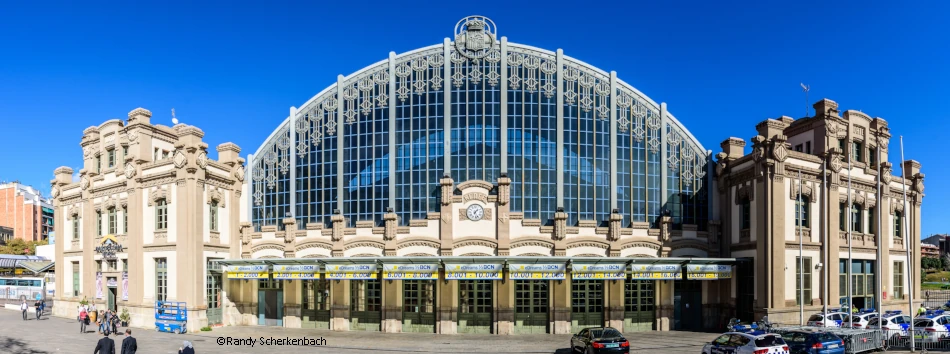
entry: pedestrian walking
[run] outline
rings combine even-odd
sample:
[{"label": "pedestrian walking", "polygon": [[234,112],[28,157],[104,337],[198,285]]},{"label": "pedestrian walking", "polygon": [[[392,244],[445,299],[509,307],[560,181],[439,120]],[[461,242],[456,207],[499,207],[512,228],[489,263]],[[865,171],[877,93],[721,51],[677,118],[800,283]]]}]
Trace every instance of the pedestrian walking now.
[{"label": "pedestrian walking", "polygon": [[113,340],[106,335],[99,340],[95,348],[94,354],[115,354],[115,344]]},{"label": "pedestrian walking", "polygon": [[86,333],[86,327],[89,323],[89,319],[88,314],[84,308],[80,308],[79,316],[78,316],[80,324],[81,333]]},{"label": "pedestrian walking", "polygon": [[112,333],[112,328],[111,324],[112,316],[111,310],[106,310],[104,316],[102,326],[103,324],[103,329],[104,333],[108,336]]},{"label": "pedestrian walking", "polygon": [[41,307],[41,303],[40,301],[36,301],[34,305],[35,307],[35,316],[37,320],[40,320],[42,312]]},{"label": "pedestrian walking", "polygon": [[126,335],[122,342],[120,354],[135,354],[137,350],[137,343],[136,338],[132,337],[132,333],[130,329],[126,329],[125,333]]},{"label": "pedestrian walking", "polygon": [[28,306],[25,299],[23,299],[20,308],[22,312],[22,318],[25,322],[27,320],[27,316]]},{"label": "pedestrian walking", "polygon": [[195,352],[191,342],[187,341],[184,341],[183,346],[179,349],[179,354],[195,354]]},{"label": "pedestrian walking", "polygon": [[113,334],[118,335],[117,327],[118,323],[119,320],[117,315],[113,312],[111,316],[111,330]]}]

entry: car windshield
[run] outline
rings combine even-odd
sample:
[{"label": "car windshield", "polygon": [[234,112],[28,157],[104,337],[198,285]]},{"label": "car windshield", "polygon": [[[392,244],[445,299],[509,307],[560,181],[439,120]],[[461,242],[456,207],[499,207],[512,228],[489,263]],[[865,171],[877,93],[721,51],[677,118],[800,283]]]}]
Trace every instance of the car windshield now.
[{"label": "car windshield", "polygon": [[785,341],[779,336],[775,335],[770,335],[755,339],[755,343],[756,347],[768,347],[786,345]]},{"label": "car windshield", "polygon": [[823,332],[820,333],[817,333],[816,336],[817,340],[824,343],[825,342],[830,342],[834,341],[836,342],[842,340],[834,334]]},{"label": "car windshield", "polygon": [[929,327],[933,326],[933,321],[928,319],[919,319],[914,322],[914,326],[917,327]]},{"label": "car windshield", "polygon": [[807,320],[810,321],[821,321],[822,319],[822,315],[821,315],[815,314],[817,315],[813,315]]},{"label": "car windshield", "polygon": [[622,336],[620,332],[614,329],[610,328],[606,329],[592,329],[591,332],[593,338],[616,338]]}]

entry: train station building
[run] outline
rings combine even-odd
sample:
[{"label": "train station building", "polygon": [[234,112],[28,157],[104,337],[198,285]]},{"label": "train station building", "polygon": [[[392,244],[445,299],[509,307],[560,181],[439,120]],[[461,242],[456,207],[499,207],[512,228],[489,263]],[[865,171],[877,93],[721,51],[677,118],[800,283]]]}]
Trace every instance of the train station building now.
[{"label": "train station building", "polygon": [[[769,119],[758,126],[751,155],[744,153],[744,139],[726,139],[719,154],[705,148],[670,111],[617,76],[562,53],[507,41],[488,18],[473,16],[458,21],[451,39],[386,58],[337,81],[291,112],[245,161],[234,144],[219,145],[217,162],[209,159],[197,127],[151,125],[144,110],[131,111],[128,124],[116,121],[86,130],[83,140],[85,166],[80,183],[70,182],[71,170],[59,168],[53,180],[57,225],[67,225],[56,247],[58,301],[77,302],[86,296],[107,304],[114,288],[123,291],[115,306],[134,308],[133,326],[154,327],[150,316],[155,300],[187,301],[190,331],[207,325],[258,326],[394,332],[461,333],[572,333],[583,327],[608,325],[626,331],[721,328],[732,317],[782,316],[796,307],[794,204],[801,193],[814,205],[822,195],[840,199],[843,176],[841,139],[857,142],[862,156],[886,150],[886,121],[850,114],[839,116],[833,101],[820,101],[814,117]],[[891,248],[883,262],[919,269],[919,260],[899,258],[900,247],[919,247],[919,210],[923,189],[919,163],[903,162],[905,178],[875,172],[869,161],[852,173],[863,218],[889,216],[890,228],[862,229],[852,258],[868,260],[875,237],[885,237]],[[826,222],[836,234],[828,242],[817,223],[838,218],[838,204],[831,208],[809,208],[809,264],[834,264],[840,258],[839,223]],[[809,271],[809,310],[842,294],[821,295],[822,275],[838,280],[838,266]],[[903,183],[914,205],[904,208],[894,201]],[[794,189],[790,171],[807,173],[807,188]],[[868,190],[878,176],[887,181],[888,192],[875,194]],[[912,225],[906,238],[896,239],[896,224]],[[920,288],[901,283],[901,296]],[[116,168],[110,151],[124,151]],[[57,315],[74,316],[68,306]]]}]

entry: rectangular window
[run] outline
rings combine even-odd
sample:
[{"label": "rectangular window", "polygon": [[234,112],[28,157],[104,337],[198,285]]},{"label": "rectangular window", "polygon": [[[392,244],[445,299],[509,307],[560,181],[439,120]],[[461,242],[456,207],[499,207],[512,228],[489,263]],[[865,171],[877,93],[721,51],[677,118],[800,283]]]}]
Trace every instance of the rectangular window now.
[{"label": "rectangular window", "polygon": [[812,145],[811,141],[807,141],[805,144],[805,153],[807,154],[811,154],[812,152]]},{"label": "rectangular window", "polygon": [[96,156],[96,160],[95,164],[96,164],[95,168],[97,173],[100,173],[101,171],[101,156]]},{"label": "rectangular window", "polygon": [[129,227],[128,220],[128,210],[126,206],[122,211],[123,213],[123,224],[122,222],[123,228],[123,234],[128,234]]},{"label": "rectangular window", "polygon": [[80,235],[79,220],[78,216],[72,219],[73,240],[74,239],[78,240]]},{"label": "rectangular window", "polygon": [[811,279],[812,275],[811,268],[811,257],[796,257],[796,301],[796,305],[800,305],[803,303],[802,292],[804,292],[804,304],[810,305],[812,301],[812,292]]},{"label": "rectangular window", "polygon": [[838,146],[842,153],[846,153],[847,151],[845,141],[845,139],[838,139]]},{"label": "rectangular window", "polygon": [[167,227],[167,204],[165,199],[159,199],[156,204],[156,230],[165,230]]},{"label": "rectangular window", "polygon": [[740,205],[740,222],[741,226],[740,229],[749,229],[751,226],[751,210],[750,212],[751,206],[749,200],[744,200]]},{"label": "rectangular window", "polygon": [[117,213],[115,208],[110,208],[108,212],[108,218],[109,226],[108,231],[109,229],[109,234],[117,234]]},{"label": "rectangular window", "polygon": [[168,158],[169,154],[169,151],[165,150],[162,150],[162,159],[164,159]]},{"label": "rectangular window", "polygon": [[868,157],[869,165],[873,167],[877,167],[877,149],[875,148],[869,148],[868,151]]},{"label": "rectangular window", "polygon": [[903,299],[904,293],[904,269],[903,262],[894,262],[893,281],[893,299],[898,300]]},{"label": "rectangular window", "polygon": [[168,279],[167,270],[167,262],[166,258],[155,258],[156,280],[156,301],[167,301],[167,283]]},{"label": "rectangular window", "polygon": [[122,271],[128,271],[128,261],[127,259],[123,259],[122,262]]},{"label": "rectangular window", "polygon": [[218,231],[218,205],[217,201],[212,201],[209,212],[210,224],[210,231]]},{"label": "rectangular window", "polygon": [[864,162],[863,155],[863,146],[864,145],[859,142],[852,142],[852,149],[853,161],[860,162]]},{"label": "rectangular window", "polygon": [[100,260],[96,261],[96,272],[102,272],[103,270],[102,266],[102,262],[103,261]]},{"label": "rectangular window", "polygon": [[799,152],[803,152],[803,144],[799,144],[795,146],[795,151]]},{"label": "rectangular window", "polygon": [[79,262],[75,260],[72,264],[72,280],[73,296],[78,296],[80,289],[79,283],[80,285],[80,275]]},{"label": "rectangular window", "polygon": [[806,227],[804,228],[810,227],[809,218],[809,210],[810,202],[808,197],[804,196],[800,196],[796,201],[795,204],[796,226]]},{"label": "rectangular window", "polygon": [[895,211],[894,218],[894,237],[897,238],[902,238],[903,232],[903,224],[902,220],[903,216],[901,211]]},{"label": "rectangular window", "polygon": [[123,146],[122,150],[123,152],[123,156],[122,154],[123,161],[127,156],[128,158],[128,146]]},{"label": "rectangular window", "polygon": [[871,206],[868,210],[868,225],[867,229],[869,234],[875,234],[877,230],[876,229],[876,221],[875,223],[876,218],[875,213],[876,215],[876,208]]},{"label": "rectangular window", "polygon": [[112,168],[115,167],[116,156],[115,155],[115,151],[114,149],[110,149],[109,151],[108,149],[108,168]]},{"label": "rectangular window", "polygon": [[153,155],[153,161],[157,161],[159,158],[159,150],[158,148],[154,148]]},{"label": "rectangular window", "polygon": [[860,233],[863,232],[862,224],[862,220],[863,214],[861,208],[856,204],[852,204],[851,213],[851,219],[852,227],[851,231]]},{"label": "rectangular window", "polygon": [[99,237],[103,236],[103,229],[102,225],[103,223],[102,214],[101,212],[97,212],[97,234]]},{"label": "rectangular window", "polygon": [[839,261],[839,304],[847,304],[848,286],[848,280],[847,259],[843,259]]},{"label": "rectangular window", "polygon": [[839,227],[840,231],[846,231],[847,224],[847,211],[845,205],[847,204],[843,203],[839,203]]},{"label": "rectangular window", "polygon": [[107,267],[108,267],[106,271],[117,271],[118,269],[117,261],[115,260],[111,260],[107,262]]}]

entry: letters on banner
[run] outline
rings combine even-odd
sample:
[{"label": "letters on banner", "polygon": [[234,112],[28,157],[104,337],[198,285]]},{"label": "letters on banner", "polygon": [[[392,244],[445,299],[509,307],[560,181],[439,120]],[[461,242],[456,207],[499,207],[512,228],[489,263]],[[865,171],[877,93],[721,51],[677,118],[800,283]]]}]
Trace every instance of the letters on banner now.
[{"label": "letters on banner", "polygon": [[383,278],[388,280],[392,279],[397,280],[401,279],[422,280],[434,280],[438,279],[438,272],[439,266],[436,264],[384,264],[383,274]]},{"label": "letters on banner", "polygon": [[377,279],[377,264],[326,264],[326,278],[336,280],[344,280],[348,279],[353,280]]},{"label": "letters on banner", "polygon": [[499,264],[446,264],[446,280],[502,280],[502,264],[498,263]]},{"label": "letters on banner", "polygon": [[273,271],[274,275],[274,279],[319,279],[319,269],[318,265],[275,265]]},{"label": "letters on banner", "polygon": [[621,280],[625,279],[626,263],[598,264],[585,264],[579,263],[572,266],[572,279],[585,280]]},{"label": "letters on banner", "polygon": [[513,263],[509,265],[509,278],[515,280],[564,280],[565,278],[566,265],[563,263],[541,264],[523,264]]},{"label": "letters on banner", "polygon": [[633,264],[631,267],[631,279],[636,280],[678,280],[682,278],[682,269],[680,265],[676,264]]},{"label": "letters on banner", "polygon": [[691,280],[705,280],[728,279],[732,277],[732,265],[687,265],[687,278]]},{"label": "letters on banner", "polygon": [[251,266],[228,266],[226,269],[228,279],[268,279],[268,265],[253,265]]}]

